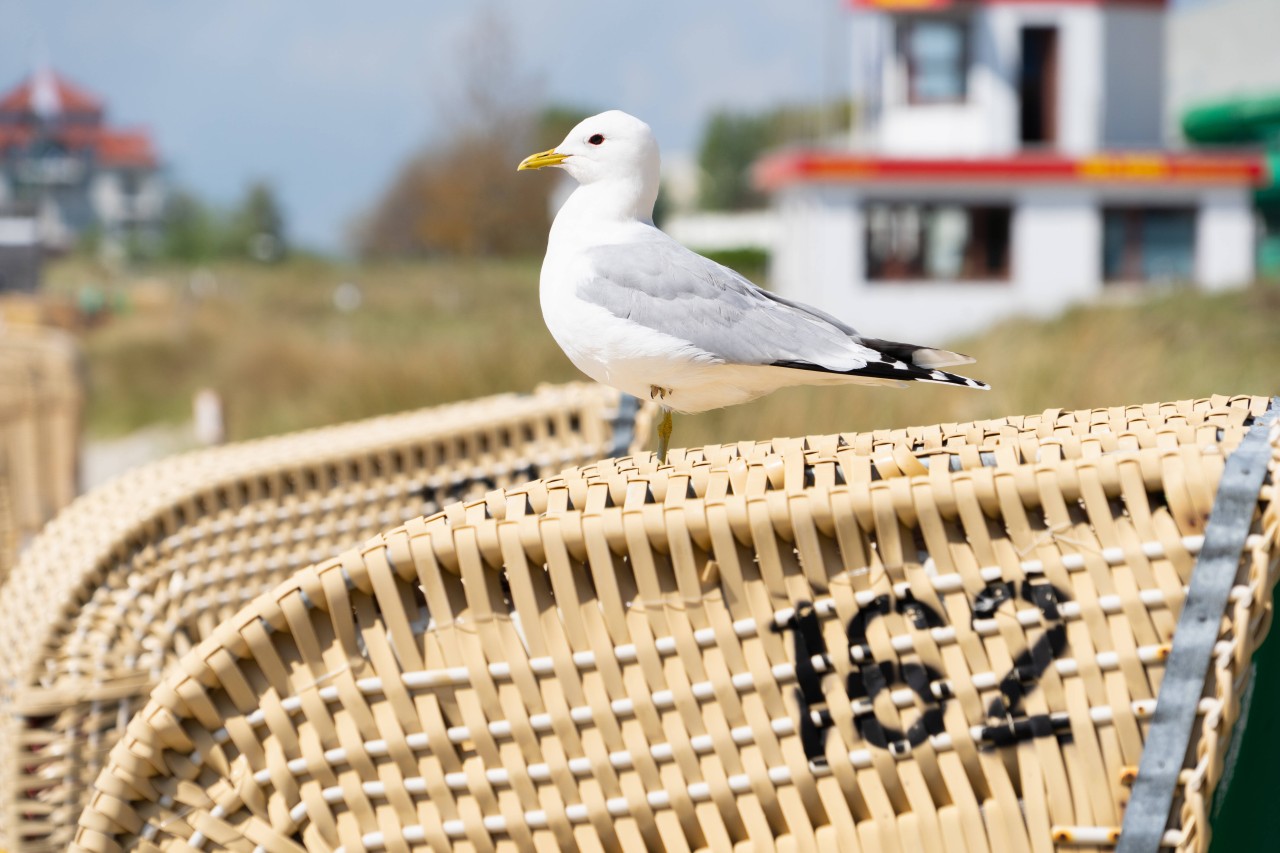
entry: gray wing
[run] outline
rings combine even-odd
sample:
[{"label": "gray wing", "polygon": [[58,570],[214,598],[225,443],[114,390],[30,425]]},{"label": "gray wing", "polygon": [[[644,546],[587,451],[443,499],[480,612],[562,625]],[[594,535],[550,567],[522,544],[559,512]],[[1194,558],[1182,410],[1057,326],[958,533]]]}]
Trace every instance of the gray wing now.
[{"label": "gray wing", "polygon": [[618,316],[685,341],[728,363],[758,365],[801,363],[828,371],[849,372],[881,360],[880,354],[858,337],[854,329],[828,314],[762,290],[737,273],[670,241],[604,245],[587,250],[590,276],[578,285],[577,296]]}]

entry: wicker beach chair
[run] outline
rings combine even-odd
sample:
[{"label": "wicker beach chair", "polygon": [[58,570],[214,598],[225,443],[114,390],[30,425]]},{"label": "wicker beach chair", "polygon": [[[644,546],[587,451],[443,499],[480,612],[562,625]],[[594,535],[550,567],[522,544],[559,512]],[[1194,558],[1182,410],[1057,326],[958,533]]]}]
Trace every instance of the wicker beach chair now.
[{"label": "wicker beach chair", "polygon": [[600,385],[578,384],[540,389],[535,394],[502,396],[191,453],[136,470],[78,500],[53,521],[23,554],[0,597],[0,762],[0,850],[65,850],[90,787],[125,724],[173,662],[254,597],[308,564],[328,558],[387,528],[456,500],[548,475],[598,458],[628,452],[636,435],[647,436],[649,409]]},{"label": "wicker beach chair", "polygon": [[20,548],[76,494],[79,456],[79,425],[83,394],[78,352],[71,338],[55,330],[13,328],[0,331],[0,581],[9,570]]},{"label": "wicker beach chair", "polygon": [[[1280,461],[1280,436],[1265,398],[1215,399],[675,452],[661,468],[650,455],[610,460],[414,519],[334,558],[306,568],[217,627],[155,690],[114,751],[81,818],[74,850],[634,850],[1103,851],[1155,833],[1153,844],[1203,852],[1209,841],[1209,803],[1222,778],[1254,651],[1269,628],[1280,518],[1266,473]],[[1178,620],[1201,606],[1206,581],[1219,584],[1218,613],[1187,629]],[[1165,780],[1164,805],[1126,811],[1125,804]],[[1189,677],[1192,690],[1160,689]],[[1167,735],[1175,716],[1188,730]]]}]

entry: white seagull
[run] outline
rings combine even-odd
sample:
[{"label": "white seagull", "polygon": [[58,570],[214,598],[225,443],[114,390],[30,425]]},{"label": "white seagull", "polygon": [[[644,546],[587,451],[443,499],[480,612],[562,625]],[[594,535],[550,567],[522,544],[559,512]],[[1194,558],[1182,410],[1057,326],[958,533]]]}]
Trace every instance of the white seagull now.
[{"label": "white seagull", "polygon": [[671,412],[694,413],[746,402],[786,386],[855,383],[901,387],[907,380],[989,389],[987,384],[938,369],[974,361],[954,352],[866,337],[829,314],[762,289],[734,271],[689,250],[654,226],[652,216],[659,185],[660,150],[648,124],[616,109],[583,120],[556,148],[527,157],[517,170],[559,167],[580,184],[555,216],[540,277],[540,300],[546,327],[572,362],[589,377],[633,395],[659,399],[664,412],[659,431],[659,458],[664,462],[671,434]]}]

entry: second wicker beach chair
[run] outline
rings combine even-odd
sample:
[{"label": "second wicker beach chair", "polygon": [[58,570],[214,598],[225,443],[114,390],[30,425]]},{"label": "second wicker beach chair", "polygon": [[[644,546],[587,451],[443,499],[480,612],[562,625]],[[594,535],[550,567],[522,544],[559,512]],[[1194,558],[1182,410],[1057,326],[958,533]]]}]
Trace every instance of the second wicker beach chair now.
[{"label": "second wicker beach chair", "polygon": [[65,850],[88,791],[125,724],[176,659],[206,638],[221,621],[307,564],[330,557],[378,532],[459,499],[546,475],[605,456],[629,452],[637,434],[646,435],[648,409],[600,385],[576,384],[542,388],[532,395],[511,394],[192,453],[136,470],[80,499],[58,516],[28,548],[0,593],[0,607],[7,616],[0,624],[0,850]]},{"label": "second wicker beach chair", "polygon": [[56,512],[68,504],[77,492],[81,408],[83,393],[78,351],[72,339],[57,330],[13,327],[0,330],[0,581],[10,570],[18,552]]}]

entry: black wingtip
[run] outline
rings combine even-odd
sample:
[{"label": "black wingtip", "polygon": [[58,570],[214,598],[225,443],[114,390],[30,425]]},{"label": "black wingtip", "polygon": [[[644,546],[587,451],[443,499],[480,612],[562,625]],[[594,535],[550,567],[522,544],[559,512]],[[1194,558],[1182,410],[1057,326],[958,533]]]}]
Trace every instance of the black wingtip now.
[{"label": "black wingtip", "polygon": [[872,361],[859,368],[846,371],[831,370],[808,362],[794,361],[784,361],[774,362],[772,366],[813,371],[831,374],[896,381],[914,381],[970,388],[977,390],[990,390],[990,386],[984,382],[934,368],[924,368],[901,361],[893,360]]},{"label": "black wingtip", "polygon": [[956,386],[961,386],[979,390],[990,390],[990,385],[982,381],[941,370],[934,369],[929,371],[927,376],[913,377],[920,381]]},{"label": "black wingtip", "polygon": [[966,387],[976,390],[987,391],[991,390],[991,386],[987,383],[969,378],[947,373],[947,378],[935,378],[913,377],[913,380],[928,383],[946,385],[956,387]]}]

